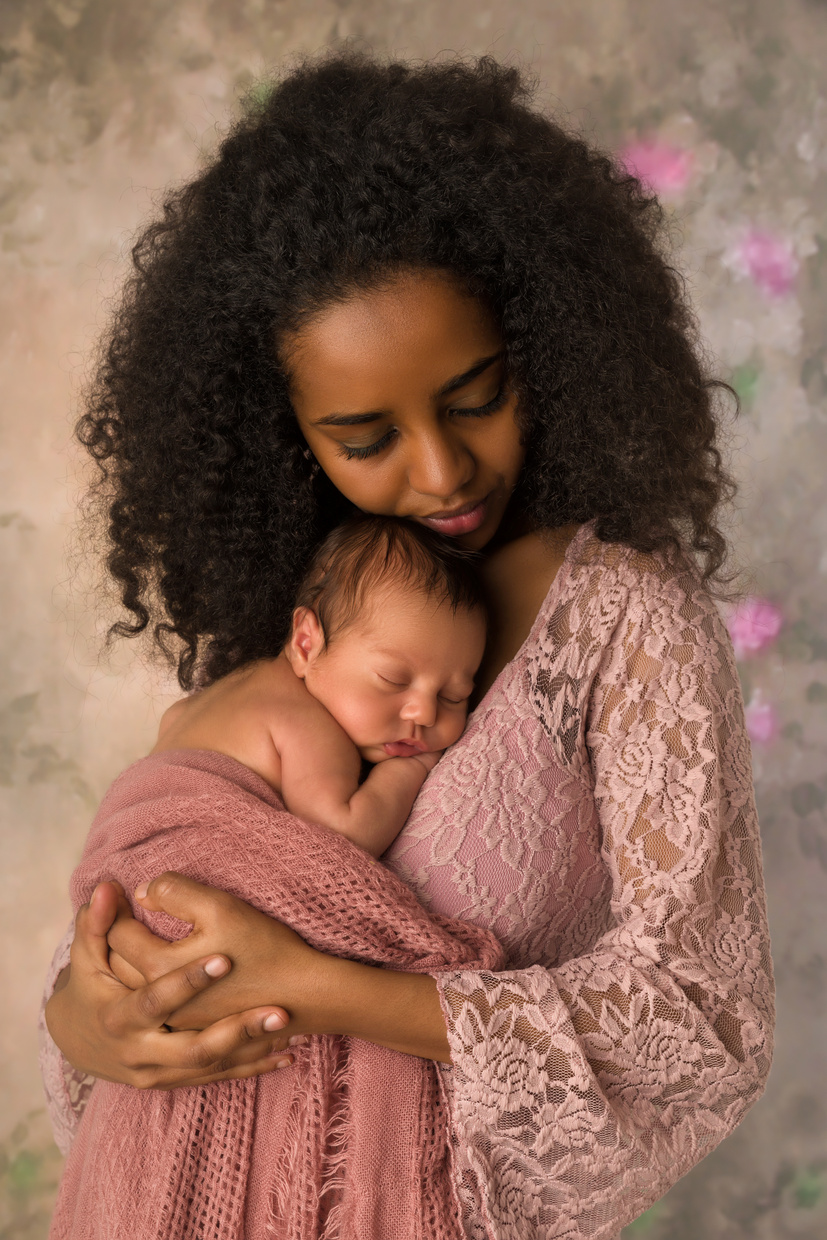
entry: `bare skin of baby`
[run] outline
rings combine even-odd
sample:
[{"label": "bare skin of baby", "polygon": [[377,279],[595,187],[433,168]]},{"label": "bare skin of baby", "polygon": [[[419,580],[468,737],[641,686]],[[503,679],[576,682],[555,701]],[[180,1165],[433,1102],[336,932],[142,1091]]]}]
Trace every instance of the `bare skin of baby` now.
[{"label": "bare skin of baby", "polygon": [[[162,719],[155,752],[185,749],[213,750],[230,756],[253,770],[277,791],[292,814],[335,830],[378,858],[401,830],[425,777],[444,750],[461,736],[485,643],[485,619],[481,609],[454,608],[416,588],[390,582],[374,590],[356,620],[326,639],[315,612],[305,606],[294,611],[291,638],[278,657],[250,664],[169,708]],[[360,785],[363,759],[375,765]]]}]

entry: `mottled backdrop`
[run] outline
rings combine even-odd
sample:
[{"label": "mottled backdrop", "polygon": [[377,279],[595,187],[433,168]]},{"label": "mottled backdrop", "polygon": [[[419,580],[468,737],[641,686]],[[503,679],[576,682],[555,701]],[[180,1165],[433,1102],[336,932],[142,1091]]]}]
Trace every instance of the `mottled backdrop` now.
[{"label": "mottled backdrop", "polygon": [[662,196],[674,220],[675,243],[717,368],[740,393],[743,411],[730,430],[730,450],[743,488],[732,528],[750,598],[730,621],[739,655],[754,749],[780,999],[778,1051],[767,1094],[738,1132],[626,1233],[655,1240],[779,1240],[827,1235],[827,952],[824,905],[827,892],[827,506],[823,479],[827,458],[825,310],[827,299],[827,6],[823,0],[277,0],[0,0],[0,557],[4,635],[0,660],[3,981],[0,1237],[44,1238],[59,1165],[44,1122],[33,1031],[42,974],[68,918],[67,882],[97,800],[116,771],[146,750],[171,685],[162,669],[148,670],[133,647],[99,658],[100,636],[111,616],[92,588],[88,549],[73,532],[82,478],[69,432],[94,340],[123,270],[127,240],[164,185],[188,176],[210,150],[242,95],[284,58],[352,38],[409,57],[487,52],[531,66],[542,82],[543,100],[635,168]]}]

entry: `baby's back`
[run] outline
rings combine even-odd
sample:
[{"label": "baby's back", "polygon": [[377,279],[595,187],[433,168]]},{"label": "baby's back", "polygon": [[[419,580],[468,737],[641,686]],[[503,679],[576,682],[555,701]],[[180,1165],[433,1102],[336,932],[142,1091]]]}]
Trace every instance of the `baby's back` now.
[{"label": "baby's back", "polygon": [[264,778],[277,792],[281,792],[282,774],[280,735],[286,727],[296,730],[313,727],[315,714],[327,712],[313,699],[284,656],[256,662],[228,675],[210,686],[172,705],[163,715],[156,744],[151,752],[192,749],[220,752],[236,759]]}]

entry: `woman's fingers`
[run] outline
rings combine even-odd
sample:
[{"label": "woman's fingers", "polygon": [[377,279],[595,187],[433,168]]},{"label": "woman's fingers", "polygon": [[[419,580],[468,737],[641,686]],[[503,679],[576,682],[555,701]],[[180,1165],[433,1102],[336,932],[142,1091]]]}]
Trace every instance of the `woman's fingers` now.
[{"label": "woman's fingers", "polygon": [[108,1016],[109,1031],[114,1034],[136,1028],[155,1029],[163,1025],[176,1011],[218,979],[230,972],[231,963],[225,956],[213,955],[191,961],[182,966],[163,975],[147,985],[129,993]]},{"label": "woman's fingers", "polygon": [[[149,983],[176,967],[175,949],[178,945],[158,937],[146,926],[132,917],[125,918],[118,916],[107,935],[108,946],[121,957]],[[192,958],[197,950],[189,940],[180,940],[183,959]]]},{"label": "woman's fingers", "polygon": [[294,1057],[284,1050],[288,1041],[287,1034],[270,1031],[267,1026],[279,1022],[284,1029],[286,1013],[277,1009],[259,1009],[226,1018],[201,1032],[158,1033],[145,1048],[154,1062],[135,1066],[132,1082],[141,1088],[174,1088],[181,1085],[200,1085],[220,1080],[252,1077],[292,1063]]},{"label": "woman's fingers", "polygon": [[147,978],[130,964],[114,950],[110,949],[109,958],[109,969],[122,984],[131,990],[137,989],[147,984]]},{"label": "woman's fingers", "polygon": [[180,873],[170,871],[136,887],[134,895],[144,909],[155,911],[161,911],[196,926],[214,917],[216,908],[228,900],[234,900],[221,890],[206,886]]},{"label": "woman's fingers", "polygon": [[126,901],[123,888],[119,882],[113,880],[100,882],[94,890],[87,906],[90,932],[96,935],[105,935],[118,913],[121,904],[124,903],[128,912],[129,907]]},{"label": "woman's fingers", "polygon": [[262,1054],[252,1062],[234,1065],[221,1072],[214,1071],[190,1083],[196,1085],[209,1084],[224,1080],[239,1079],[244,1079],[266,1074],[276,1069],[287,1068],[291,1067],[294,1061],[293,1056],[285,1053],[279,1049],[274,1052]]},{"label": "woman's fingers", "polygon": [[89,903],[82,906],[78,911],[75,922],[75,933],[71,951],[73,965],[78,968],[89,968],[108,973],[108,945],[106,936],[117,915],[119,902],[123,895],[123,890],[118,883],[102,882],[95,889]]}]

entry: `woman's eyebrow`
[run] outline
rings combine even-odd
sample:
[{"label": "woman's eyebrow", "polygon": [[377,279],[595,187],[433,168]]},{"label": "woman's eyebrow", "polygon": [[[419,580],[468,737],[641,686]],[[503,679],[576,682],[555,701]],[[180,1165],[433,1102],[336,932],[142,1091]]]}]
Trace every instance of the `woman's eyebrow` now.
[{"label": "woman's eyebrow", "polygon": [[[435,397],[448,395],[460,389],[484,372],[495,362],[500,360],[504,354],[500,352],[480,360],[464,372],[450,379],[434,393]],[[356,414],[333,413],[317,420],[312,425],[319,426],[351,426],[369,423],[390,414],[386,409]]]},{"label": "woman's eyebrow", "polygon": [[311,424],[315,426],[353,426],[371,422],[383,416],[388,416],[388,412],[380,410],[358,414],[346,414],[334,413],[318,419]]},{"label": "woman's eyebrow", "polygon": [[502,358],[504,352],[501,351],[479,361],[466,371],[447,381],[434,395],[439,396],[447,395],[463,387],[481,374],[495,362]]}]

